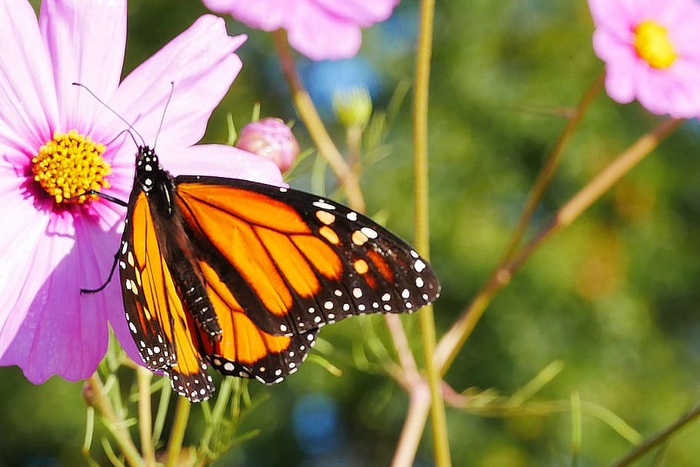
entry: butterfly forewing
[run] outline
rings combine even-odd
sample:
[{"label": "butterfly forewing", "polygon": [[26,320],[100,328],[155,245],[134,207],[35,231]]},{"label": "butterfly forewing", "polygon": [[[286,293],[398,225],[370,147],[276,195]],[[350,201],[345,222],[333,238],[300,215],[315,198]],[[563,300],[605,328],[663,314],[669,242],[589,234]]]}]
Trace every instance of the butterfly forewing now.
[{"label": "butterfly forewing", "polygon": [[171,378],[173,389],[192,400],[200,400],[209,396],[213,390],[210,376],[206,374],[202,359],[191,337],[191,328],[195,326],[180,300],[170,271],[163,258],[154,226],[154,216],[144,192],[136,192],[132,198],[123,237],[119,263],[123,297],[128,324],[140,354],[147,367],[152,370],[165,370]]},{"label": "butterfly forewing", "polygon": [[267,333],[291,335],[298,334],[352,315],[375,312],[411,312],[434,300],[439,294],[438,282],[428,264],[406,243],[368,218],[332,201],[303,192],[241,180],[207,177],[176,177],[177,194],[176,198],[194,245],[202,252],[253,322]]}]

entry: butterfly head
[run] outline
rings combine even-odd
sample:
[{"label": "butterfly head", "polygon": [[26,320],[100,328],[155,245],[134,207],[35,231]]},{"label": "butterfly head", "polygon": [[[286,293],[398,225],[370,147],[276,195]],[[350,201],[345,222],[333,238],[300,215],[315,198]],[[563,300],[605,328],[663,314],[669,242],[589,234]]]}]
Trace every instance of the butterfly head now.
[{"label": "butterfly head", "polygon": [[163,171],[158,161],[158,157],[153,149],[148,146],[139,146],[136,158],[136,181],[140,186],[141,190],[146,193],[150,193],[157,184],[159,178]]}]

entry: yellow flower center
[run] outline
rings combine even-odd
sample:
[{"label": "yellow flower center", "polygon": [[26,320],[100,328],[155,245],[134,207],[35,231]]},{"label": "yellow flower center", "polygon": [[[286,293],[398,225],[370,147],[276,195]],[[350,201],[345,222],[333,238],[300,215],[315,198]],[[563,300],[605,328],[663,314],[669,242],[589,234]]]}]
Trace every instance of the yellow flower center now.
[{"label": "yellow flower center", "polygon": [[85,194],[91,190],[98,191],[102,188],[109,188],[110,184],[106,178],[111,172],[111,166],[101,157],[105,150],[105,145],[94,143],[89,136],[83,136],[74,129],[65,134],[55,131],[52,139],[39,148],[39,152],[32,160],[32,170],[34,174],[34,180],[58,203],[84,203],[98,198],[95,194]]},{"label": "yellow flower center", "polygon": [[678,56],[672,43],[669,38],[667,29],[663,26],[651,20],[647,20],[640,23],[635,29],[634,47],[638,55],[643,59],[652,67],[658,69],[664,69],[669,67],[674,63]]}]

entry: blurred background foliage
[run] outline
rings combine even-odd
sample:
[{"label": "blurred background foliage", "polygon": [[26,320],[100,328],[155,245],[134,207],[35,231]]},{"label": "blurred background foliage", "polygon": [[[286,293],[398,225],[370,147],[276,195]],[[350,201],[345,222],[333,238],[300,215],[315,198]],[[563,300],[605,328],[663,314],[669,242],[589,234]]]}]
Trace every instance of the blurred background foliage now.
[{"label": "blurred background foliage", "polygon": [[[503,418],[448,407],[450,441],[454,465],[519,467],[533,465],[605,465],[624,455],[632,446],[611,427],[583,410],[580,447],[572,434],[571,395],[610,410],[645,437],[666,426],[698,402],[697,368],[700,361],[700,321],[697,317],[700,264],[698,122],[688,122],[579,220],[544,245],[496,298],[445,378],[459,392],[471,387],[512,395],[552,362],[560,362],[564,369],[534,397],[535,402],[561,401],[560,410],[514,411]],[[455,0],[437,3],[430,114],[432,263],[442,281],[443,293],[435,308],[438,329],[442,334],[486,279],[503,250],[532,183],[564,125],[567,113],[604,69],[591,47],[592,24],[585,1],[545,0]],[[342,377],[331,375],[313,358],[284,383],[271,387],[250,383],[251,397],[259,402],[241,423],[239,436],[258,429],[257,436],[232,448],[217,465],[268,466],[387,465],[394,451],[408,403],[406,394],[381,371],[382,360],[370,350],[382,341],[391,349],[381,317],[362,317],[324,328],[316,354],[344,371]],[[0,465],[84,465],[80,449],[85,435],[86,413],[80,385],[55,378],[38,387],[27,382],[17,368],[2,368],[0,380]],[[411,83],[418,1],[404,0],[390,20],[365,32],[362,52],[352,61],[313,63],[299,58],[300,71],[338,144],[343,145],[343,129],[335,122],[329,102],[333,87],[363,85],[371,91],[377,112],[384,110],[397,90]],[[635,104],[620,107],[601,94],[564,152],[564,158],[535,218],[536,228],[544,224],[562,204],[615,156],[659,121]],[[226,113],[230,113],[239,128],[249,121],[255,103],[262,104],[262,115],[297,121],[268,35],[229,21],[230,32],[250,35],[240,52],[245,67],[211,121],[206,141],[227,141]],[[369,147],[362,184],[370,213],[410,241],[412,235],[410,93],[380,146]],[[207,11],[197,0],[130,1],[125,74]],[[663,454],[663,465],[698,465],[700,426],[695,423],[638,465],[652,465]],[[292,186],[311,190],[315,154],[295,169]],[[197,444],[202,428],[201,411],[194,406],[186,442]],[[106,462],[99,440],[106,432],[98,422],[91,452],[98,462]],[[432,465],[432,454],[427,434],[415,465]],[[419,345],[415,316],[403,319],[417,350]],[[303,148],[312,146],[302,124],[294,127]],[[329,175],[324,186],[331,195],[336,187]]]}]

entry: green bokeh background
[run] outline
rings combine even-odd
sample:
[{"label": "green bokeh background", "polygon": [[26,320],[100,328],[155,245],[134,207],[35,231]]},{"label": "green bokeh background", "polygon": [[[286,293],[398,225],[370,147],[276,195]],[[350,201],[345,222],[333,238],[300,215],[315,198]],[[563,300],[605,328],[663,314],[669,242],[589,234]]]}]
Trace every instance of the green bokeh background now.
[{"label": "green bokeh background", "polygon": [[[553,361],[563,362],[564,370],[534,398],[567,402],[572,394],[611,410],[646,437],[667,425],[697,403],[700,329],[697,313],[700,247],[699,200],[698,123],[688,122],[580,219],[546,243],[495,299],[445,378],[458,392],[472,386],[511,395]],[[439,332],[443,333],[486,279],[502,251],[538,170],[565,124],[564,113],[574,107],[587,87],[605,70],[591,49],[592,24],[586,2],[561,0],[521,1],[454,0],[437,4],[430,115],[432,261],[443,285],[443,295],[434,308]],[[385,334],[381,318],[363,316],[324,329],[318,354],[344,371],[340,379],[310,360],[297,374],[273,388],[250,384],[251,394],[268,398],[250,413],[240,432],[259,428],[260,435],[225,454],[218,465],[266,466],[271,465],[388,465],[406,412],[407,395],[373,365],[365,372],[356,354],[374,328],[379,340]],[[488,417],[448,407],[448,423],[455,466],[606,465],[625,454],[632,446],[599,419],[583,413],[581,452],[573,454],[570,412]],[[0,368],[0,465],[81,465],[86,413],[80,385],[54,378],[39,387],[26,382],[18,368]],[[620,152],[659,121],[635,104],[620,107],[601,93],[566,150],[562,162],[535,218],[536,227],[544,225],[558,208]],[[269,36],[230,22],[231,33],[245,32],[251,36],[241,50],[245,68],[210,122],[207,141],[226,141],[226,112],[240,125],[248,122],[254,103],[261,102],[263,114],[297,121],[279,77]],[[381,151],[386,156],[366,168],[361,180],[369,211],[407,239],[412,239],[410,101],[406,99]],[[206,12],[200,2],[192,0],[130,1],[126,73]],[[340,446],[330,457],[335,463],[313,463],[291,423],[294,402],[314,394],[325,394],[337,403]],[[374,105],[381,111],[396,88],[411,77],[414,57],[380,27],[366,31],[361,56],[373,65],[383,82]],[[649,455],[639,465],[698,465],[700,426],[692,425],[662,448],[659,459]],[[404,1],[397,11],[411,27],[417,22],[417,1]],[[309,189],[311,158],[301,165],[292,186]],[[419,451],[417,465],[433,465],[428,434]],[[197,443],[199,415],[195,406],[187,442]],[[416,316],[404,319],[416,349],[419,345]],[[98,440],[106,431],[99,428],[93,446],[94,458],[105,461]],[[294,129],[304,148],[311,145],[300,123]],[[327,124],[342,146],[342,129],[330,118]]]}]

